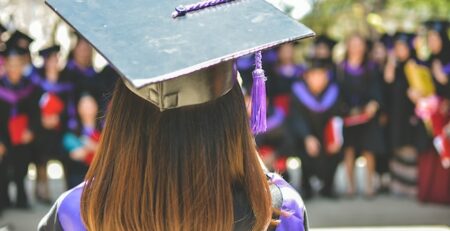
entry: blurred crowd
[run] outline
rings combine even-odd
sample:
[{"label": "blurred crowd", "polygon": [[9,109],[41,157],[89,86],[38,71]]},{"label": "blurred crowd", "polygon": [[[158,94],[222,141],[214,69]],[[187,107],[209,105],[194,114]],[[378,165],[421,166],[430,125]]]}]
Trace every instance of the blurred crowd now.
[{"label": "blurred crowd", "polygon": [[[265,60],[264,64],[267,76],[268,108],[267,132],[256,137],[264,162],[274,170],[286,174],[286,158],[297,155],[301,160],[302,177],[300,191],[305,200],[317,194],[329,198],[338,198],[334,184],[336,168],[343,161],[347,180],[344,196],[351,198],[357,194],[357,188],[363,188],[363,197],[370,199],[380,192],[389,192],[399,195],[414,197],[418,196],[420,200],[442,203],[450,203],[450,156],[449,135],[450,59],[449,22],[440,20],[426,21],[421,27],[424,33],[414,33],[399,31],[394,34],[379,34],[368,38],[354,32],[343,41],[336,41],[324,35],[318,35],[311,46],[307,47],[301,62],[297,61],[299,44],[291,43],[264,53]],[[237,65],[242,76],[244,88],[250,89],[252,78],[252,56],[238,59]],[[360,186],[355,185],[355,158],[364,157],[366,169],[364,185]],[[337,43],[342,45],[344,52],[339,62],[334,55]],[[311,186],[312,178],[319,179],[319,187]],[[381,175],[384,179],[375,181]]]},{"label": "blurred crowd", "polygon": [[[438,167],[444,169],[450,166],[450,146],[447,141],[450,134],[448,122],[450,91],[450,43],[448,33],[449,24],[444,21],[428,21],[426,35],[421,37],[414,34],[399,32],[393,35],[381,35],[376,38],[367,38],[355,33],[343,41],[335,41],[325,35],[319,35],[308,48],[307,55],[297,62],[299,44],[291,43],[263,53],[264,68],[267,76],[268,108],[267,132],[258,135],[256,139],[262,159],[272,170],[286,174],[286,159],[291,156],[299,157],[302,162],[302,175],[300,191],[306,200],[317,193],[310,183],[311,177],[316,176],[322,183],[319,193],[325,197],[336,198],[333,182],[337,166],[342,160],[345,164],[348,180],[346,196],[351,198],[356,194],[354,176],[355,159],[363,155],[367,164],[367,176],[364,195],[371,199],[377,192],[374,183],[375,172],[390,173],[391,181],[384,187],[398,194],[414,196],[418,194],[418,168],[421,154],[431,156],[440,162]],[[63,69],[58,65],[61,59],[60,48],[57,44],[50,44],[38,52],[44,61],[41,67],[33,66],[29,48],[34,39],[19,30],[9,31],[0,26],[1,39],[0,68],[0,210],[11,207],[27,209],[30,205],[25,191],[24,182],[30,162],[36,165],[36,178],[35,197],[43,203],[51,203],[46,167],[49,159],[57,159],[63,164],[66,187],[71,188],[81,183],[95,152],[100,136],[112,89],[119,76],[109,64],[98,72],[92,67],[93,48],[79,35]],[[245,94],[249,93],[252,84],[253,58],[249,56],[236,60]],[[336,42],[345,43],[345,54],[342,61],[336,62],[333,55]],[[426,60],[416,55],[418,46],[426,47],[430,52]],[[16,184],[14,202],[7,191],[10,184]]]},{"label": "blurred crowd", "polygon": [[[107,64],[99,73],[93,67],[93,49],[86,40],[76,35],[77,41],[67,60],[65,66],[61,71],[60,64],[60,46],[52,44],[39,51],[39,55],[44,61],[41,67],[34,66],[32,62],[29,48],[34,39],[19,30],[11,32],[1,27],[0,32],[10,35],[1,43],[2,49],[0,59],[0,211],[4,208],[13,207],[25,209],[29,208],[29,201],[25,192],[24,181],[28,171],[28,165],[33,162],[36,166],[36,182],[35,193],[37,200],[46,203],[51,203],[47,174],[47,164],[50,159],[60,160],[63,165],[66,184],[67,188],[71,188],[82,182],[89,165],[93,158],[100,136],[103,120],[110,94],[119,75]],[[15,184],[16,190],[15,201],[11,200],[8,190],[10,184]]]}]

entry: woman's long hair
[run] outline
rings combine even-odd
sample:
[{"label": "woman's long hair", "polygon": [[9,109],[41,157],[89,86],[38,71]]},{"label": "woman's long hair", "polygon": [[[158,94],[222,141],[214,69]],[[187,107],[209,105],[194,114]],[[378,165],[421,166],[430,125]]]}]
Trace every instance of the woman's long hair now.
[{"label": "woman's long hair", "polygon": [[233,205],[233,186],[239,185],[245,191],[254,216],[253,230],[264,230],[270,221],[272,212],[270,194],[267,181],[258,159],[248,122],[243,96],[239,86],[235,85],[232,90],[222,97],[204,104],[168,110],[160,112],[158,108],[134,94],[120,81],[118,81],[107,118],[98,152],[87,174],[85,185],[81,200],[81,215],[88,230],[152,230],[161,231],[190,230],[232,230],[234,222]]}]

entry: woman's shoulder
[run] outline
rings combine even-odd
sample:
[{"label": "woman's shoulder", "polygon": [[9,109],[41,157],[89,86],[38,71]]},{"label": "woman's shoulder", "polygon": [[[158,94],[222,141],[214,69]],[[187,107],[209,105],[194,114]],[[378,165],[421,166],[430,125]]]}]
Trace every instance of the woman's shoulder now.
[{"label": "woman's shoulder", "polygon": [[269,178],[270,182],[278,188],[280,193],[279,196],[282,198],[271,198],[281,202],[280,211],[281,209],[280,223],[276,229],[277,231],[294,230],[300,230],[298,231],[308,230],[308,224],[305,205],[301,197],[297,191],[287,182],[279,175],[275,173],[268,173],[267,175]]},{"label": "woman's shoulder", "polygon": [[81,196],[83,189],[84,182],[76,187],[62,194],[58,199],[50,210],[42,219],[39,224],[38,229],[40,231],[69,231],[73,230],[80,231],[86,230],[82,221],[81,217],[80,206]]}]

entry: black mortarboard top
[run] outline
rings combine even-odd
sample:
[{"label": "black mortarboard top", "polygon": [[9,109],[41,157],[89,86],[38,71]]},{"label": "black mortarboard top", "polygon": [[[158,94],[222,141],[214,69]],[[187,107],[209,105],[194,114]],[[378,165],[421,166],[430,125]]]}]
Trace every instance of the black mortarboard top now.
[{"label": "black mortarboard top", "polygon": [[45,58],[49,57],[50,55],[54,53],[58,53],[60,50],[60,46],[58,45],[52,45],[52,46],[42,49],[39,51],[39,55]]},{"label": "black mortarboard top", "polygon": [[29,49],[29,45],[35,40],[31,38],[31,37],[24,33],[18,30],[16,30],[10,37],[7,42],[8,46],[9,45],[15,44],[17,46],[27,50]]},{"label": "black mortarboard top", "polygon": [[306,59],[306,71],[309,71],[315,69],[329,69],[332,67],[332,63],[328,60],[330,59],[318,58],[314,57],[310,57]]},{"label": "black mortarboard top", "polygon": [[25,49],[21,47],[17,46],[18,45],[13,43],[11,44],[7,44],[5,50],[1,52],[1,55],[7,57],[16,56],[20,56],[24,55],[28,53],[28,49]]},{"label": "black mortarboard top", "polygon": [[314,40],[314,44],[316,45],[320,44],[324,44],[328,46],[330,50],[332,50],[334,46],[335,46],[337,42],[329,37],[325,35],[318,35]]},{"label": "black mortarboard top", "polygon": [[413,33],[402,32],[398,32],[394,34],[394,39],[393,37],[394,43],[399,41],[402,42],[406,43],[409,46],[407,47],[413,48],[413,41],[415,37],[415,34]]},{"label": "black mortarboard top", "polygon": [[[199,0],[174,0],[170,1],[152,0],[79,0],[75,1],[59,0],[47,0],[46,3],[69,24],[83,36],[121,74],[130,90],[156,105],[162,110],[203,103],[221,96],[230,90],[235,81],[231,76],[235,75],[233,62],[236,58],[284,43],[313,36],[313,31],[284,14],[264,0],[226,0],[221,4],[186,13],[185,11],[191,4],[195,4]],[[172,15],[176,7],[179,15]]]},{"label": "black mortarboard top", "polygon": [[443,34],[447,33],[450,26],[450,22],[449,22],[445,20],[429,20],[424,23],[427,28],[431,30],[433,30],[439,33]]},{"label": "black mortarboard top", "polygon": [[0,34],[1,34],[7,31],[7,29],[4,25],[0,23]]},{"label": "black mortarboard top", "polygon": [[379,39],[380,42],[385,46],[387,50],[391,50],[393,47],[394,40],[393,36],[386,33],[382,35]]}]

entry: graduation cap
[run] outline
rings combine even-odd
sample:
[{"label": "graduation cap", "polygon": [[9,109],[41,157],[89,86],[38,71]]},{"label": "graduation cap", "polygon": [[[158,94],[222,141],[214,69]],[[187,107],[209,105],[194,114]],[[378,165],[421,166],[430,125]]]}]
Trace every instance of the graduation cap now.
[{"label": "graduation cap", "polygon": [[447,33],[448,30],[450,26],[450,24],[448,21],[442,20],[429,20],[424,23],[426,27],[430,30],[433,30],[439,33],[443,34]]},{"label": "graduation cap", "polygon": [[321,44],[325,44],[331,51],[333,48],[337,43],[336,41],[325,35],[320,35],[315,38],[314,43],[316,45]]},{"label": "graduation cap", "polygon": [[330,69],[332,65],[328,59],[312,57],[311,57],[306,60],[306,71],[309,71],[315,69]]},{"label": "graduation cap", "polygon": [[58,53],[60,50],[60,46],[58,45],[54,45],[43,49],[39,51],[39,55],[45,58],[46,58],[55,53]]},{"label": "graduation cap", "polygon": [[[90,43],[98,52],[102,54],[121,75],[127,87],[136,94],[157,106],[161,111],[174,108],[204,103],[224,95],[231,89],[235,82],[236,71],[234,67],[234,60],[239,57],[256,52],[256,65],[254,87],[254,101],[259,101],[255,98],[265,98],[265,90],[260,83],[265,81],[261,65],[260,51],[280,44],[313,36],[314,32],[286,15],[265,1],[261,0],[212,0],[195,3],[198,0],[175,0],[171,1],[149,0],[80,0],[76,1],[56,0],[46,0],[47,4]],[[252,121],[258,120],[265,112],[263,108],[259,108],[252,116]],[[254,114],[258,114],[259,118],[253,118]]]},{"label": "graduation cap", "polygon": [[7,31],[7,29],[4,25],[0,23],[0,34],[1,34]]},{"label": "graduation cap", "polygon": [[9,57],[16,56],[20,56],[24,55],[28,53],[28,49],[23,49],[25,48],[20,47],[13,43],[14,44],[8,44],[7,42],[6,47],[7,48],[0,53],[2,56]]},{"label": "graduation cap", "polygon": [[24,33],[18,30],[16,30],[10,37],[6,43],[8,44],[6,45],[15,45],[19,47],[28,51],[29,49],[30,44],[35,40],[33,39]]},{"label": "graduation cap", "polygon": [[401,42],[406,43],[409,48],[412,49],[414,48],[413,43],[414,37],[415,39],[415,34],[413,33],[399,32],[395,33],[393,40],[395,44],[395,42]]},{"label": "graduation cap", "polygon": [[393,42],[393,36],[392,36],[388,34],[384,34],[380,37],[379,41],[385,46],[387,50],[391,50],[393,47],[394,40]]}]

